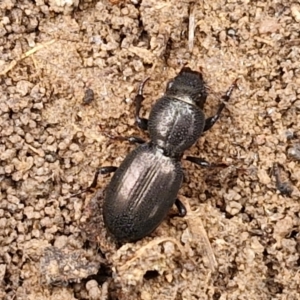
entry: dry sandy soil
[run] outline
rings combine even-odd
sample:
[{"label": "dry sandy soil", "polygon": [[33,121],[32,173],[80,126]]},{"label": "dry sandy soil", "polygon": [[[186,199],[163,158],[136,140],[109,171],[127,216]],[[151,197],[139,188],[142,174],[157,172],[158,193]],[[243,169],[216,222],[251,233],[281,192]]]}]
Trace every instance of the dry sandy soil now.
[{"label": "dry sandy soil", "polygon": [[[108,1],[44,0],[30,1],[2,0],[0,4],[0,129],[0,177],[1,181],[0,220],[0,299],[127,299],[187,299],[277,299],[299,300],[300,282],[300,207],[299,203],[300,175],[300,35],[300,6],[297,1],[273,0],[266,1],[234,0],[199,1],[157,0]],[[152,235],[140,241],[118,247],[106,233],[101,216],[101,200],[110,176],[99,178],[97,191],[71,196],[89,185],[97,168],[104,165],[118,166],[134,145],[111,139],[106,134],[129,136],[136,135],[147,138],[147,134],[137,129],[134,123],[134,99],[139,81],[151,77],[145,88],[143,113],[146,117],[154,101],[163,94],[168,80],[176,75],[184,64],[202,71],[210,92],[204,113],[211,115],[216,110],[222,95],[237,77],[239,85],[217,124],[185,154],[204,157],[211,162],[227,164],[229,168],[206,170],[183,160],[186,177],[179,196],[189,209],[185,218],[174,217],[173,211]],[[84,97],[89,88],[94,91],[94,97]]]}]

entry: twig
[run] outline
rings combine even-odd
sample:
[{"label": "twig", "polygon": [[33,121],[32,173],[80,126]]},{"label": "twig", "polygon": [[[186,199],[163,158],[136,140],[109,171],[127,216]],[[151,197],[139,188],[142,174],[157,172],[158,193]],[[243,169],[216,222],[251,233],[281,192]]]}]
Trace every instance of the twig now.
[{"label": "twig", "polygon": [[194,41],[195,23],[195,4],[193,4],[190,10],[189,20],[189,24],[188,41],[188,48],[190,52],[192,52],[194,45]]},{"label": "twig", "polygon": [[22,60],[30,56],[36,52],[54,43],[55,41],[55,39],[51,40],[42,44],[40,44],[37,46],[22,54],[20,58],[16,60],[11,61],[9,65],[2,71],[0,72],[0,76],[2,76],[9,72],[11,70]]}]

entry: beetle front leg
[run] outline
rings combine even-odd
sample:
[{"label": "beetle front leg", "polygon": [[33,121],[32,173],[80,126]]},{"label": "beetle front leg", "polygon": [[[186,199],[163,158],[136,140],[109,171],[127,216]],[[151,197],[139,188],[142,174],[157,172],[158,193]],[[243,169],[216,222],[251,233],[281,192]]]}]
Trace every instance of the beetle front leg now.
[{"label": "beetle front leg", "polygon": [[204,132],[212,128],[212,127],[220,117],[221,113],[225,107],[225,103],[228,102],[235,87],[236,88],[237,86],[237,78],[221,98],[222,102],[219,106],[219,107],[216,114],[213,116],[205,120],[205,126],[203,132]]},{"label": "beetle front leg", "polygon": [[147,130],[148,128],[148,119],[142,118],[140,116],[141,105],[144,99],[145,99],[143,95],[143,89],[145,84],[149,79],[151,77],[147,77],[140,85],[138,91],[138,92],[135,98],[136,107],[136,111],[135,116],[136,122],[139,128],[140,128],[143,130]]},{"label": "beetle front leg", "polygon": [[187,212],[186,208],[182,202],[177,198],[175,201],[175,204],[178,210],[178,216],[183,217],[187,214]]},{"label": "beetle front leg", "polygon": [[202,167],[209,168],[219,168],[217,167],[224,168],[229,166],[223,163],[219,164],[210,163],[203,159],[198,157],[195,157],[187,156],[185,159],[194,163]]},{"label": "beetle front leg", "polygon": [[95,173],[94,178],[90,186],[89,186],[85,189],[75,194],[72,194],[71,197],[77,196],[83,193],[90,191],[91,189],[96,187],[99,175],[103,175],[111,173],[116,171],[117,169],[118,168],[113,166],[109,166],[107,167],[102,167],[98,169]]}]

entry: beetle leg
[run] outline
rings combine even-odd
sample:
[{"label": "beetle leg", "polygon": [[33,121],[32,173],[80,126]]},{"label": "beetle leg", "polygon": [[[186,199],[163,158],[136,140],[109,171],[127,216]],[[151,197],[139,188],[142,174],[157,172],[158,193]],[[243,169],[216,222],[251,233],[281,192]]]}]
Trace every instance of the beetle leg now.
[{"label": "beetle leg", "polygon": [[122,141],[127,141],[132,144],[136,143],[139,144],[143,144],[147,142],[143,139],[139,137],[133,136],[126,137],[120,136],[115,136],[110,134],[106,132],[104,132],[104,133],[108,138]]},{"label": "beetle leg", "polygon": [[209,168],[216,168],[220,167],[222,168],[227,167],[229,166],[223,163],[219,164],[210,163],[203,159],[198,157],[195,157],[187,156],[185,159],[194,163],[202,167]]},{"label": "beetle leg", "polygon": [[222,102],[219,106],[219,107],[215,115],[206,119],[205,122],[205,124],[203,132],[204,132],[212,128],[212,127],[220,117],[221,113],[225,107],[225,103],[228,102],[235,87],[236,88],[237,86],[237,78],[221,98]]},{"label": "beetle leg", "polygon": [[85,189],[75,194],[72,194],[71,197],[77,196],[83,193],[90,191],[91,189],[96,187],[97,183],[97,182],[99,175],[103,175],[111,173],[116,171],[117,169],[118,168],[113,166],[109,166],[107,167],[102,167],[98,169],[95,173],[93,181],[90,186],[89,186]]},{"label": "beetle leg", "polygon": [[140,116],[141,105],[144,99],[145,99],[143,95],[143,89],[145,84],[149,79],[151,77],[147,77],[140,85],[138,91],[138,92],[135,98],[136,107],[136,111],[135,116],[137,126],[143,130],[147,130],[148,128],[148,119],[142,118]]},{"label": "beetle leg", "polygon": [[133,136],[129,136],[131,137],[123,138],[128,141],[130,142],[128,143],[134,144],[132,143],[143,144],[147,142],[143,139],[139,137]]},{"label": "beetle leg", "polygon": [[111,173],[116,171],[117,169],[117,167],[113,166],[109,166],[107,167],[102,167],[98,169],[95,173],[94,178],[92,183],[87,189],[95,188],[97,184],[97,182],[99,175],[103,175]]},{"label": "beetle leg", "polygon": [[187,212],[186,208],[182,202],[177,198],[175,201],[175,204],[178,210],[178,214],[180,217],[184,217],[187,213]]}]

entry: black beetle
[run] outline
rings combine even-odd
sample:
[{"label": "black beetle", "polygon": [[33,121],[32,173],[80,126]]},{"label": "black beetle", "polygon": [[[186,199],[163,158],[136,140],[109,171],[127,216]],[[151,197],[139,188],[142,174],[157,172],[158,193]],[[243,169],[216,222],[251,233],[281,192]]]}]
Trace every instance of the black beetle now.
[{"label": "black beetle", "polygon": [[[120,242],[127,242],[139,240],[154,231],[165,218],[173,204],[177,206],[180,216],[184,216],[187,210],[177,197],[183,178],[183,171],[181,167],[181,159],[185,150],[191,147],[204,132],[212,127],[218,119],[236,84],[236,81],[232,84],[223,97],[217,113],[206,120],[203,109],[207,96],[207,89],[201,73],[192,70],[185,66],[176,77],[168,83],[165,94],[156,103],[153,107],[148,120],[140,117],[141,104],[144,99],[143,94],[143,87],[148,78],[141,84],[136,99],[136,123],[142,129],[149,131],[150,139],[149,144],[137,137],[121,138],[136,143],[142,144],[130,153],[119,167],[103,167],[98,170],[90,187],[95,187],[99,174],[115,173],[105,191],[105,196],[103,206],[103,214],[104,222],[109,232]],[[220,166],[211,164],[200,158],[194,157],[187,157],[186,159],[203,167]]]}]

